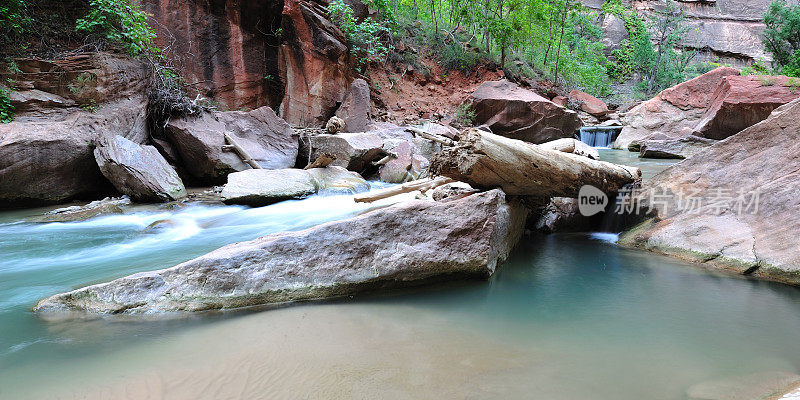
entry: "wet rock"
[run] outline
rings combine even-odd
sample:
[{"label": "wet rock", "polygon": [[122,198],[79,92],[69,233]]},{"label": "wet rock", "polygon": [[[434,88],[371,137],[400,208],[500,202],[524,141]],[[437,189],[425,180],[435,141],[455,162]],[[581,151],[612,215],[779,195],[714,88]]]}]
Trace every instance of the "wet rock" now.
[{"label": "wet rock", "polygon": [[657,219],[647,221],[625,233],[620,240],[620,244],[639,247],[740,272],[800,285],[800,254],[796,250],[800,245],[800,216],[797,212],[800,207],[800,141],[800,99],[776,109],[769,118],[707,148],[700,153],[672,166],[645,184],[644,191],[669,195],[658,199]]},{"label": "wet rock", "polygon": [[363,132],[368,131],[371,124],[370,115],[370,89],[368,83],[362,79],[355,79],[350,86],[345,94],[342,104],[336,112],[336,116],[342,119],[345,123],[343,132]]},{"label": "wet rock", "polygon": [[41,222],[45,223],[54,222],[69,222],[82,221],[102,215],[122,213],[126,207],[131,205],[130,199],[126,197],[118,198],[112,198],[108,197],[101,200],[94,201],[83,206],[73,206],[61,208],[48,212],[42,216],[30,218],[30,222]]},{"label": "wet rock", "polygon": [[726,76],[738,75],[739,71],[733,68],[720,67],[703,75],[665,90],[652,99],[640,104],[629,111],[621,118],[624,128],[614,143],[613,148],[627,149],[632,142],[637,141],[641,142],[654,132],[658,131],[676,139],[690,135],[704,115],[712,100],[715,90]]},{"label": "wet rock", "polygon": [[115,136],[98,141],[99,145],[94,151],[94,156],[103,175],[122,193],[139,202],[164,202],[176,200],[186,197],[186,190],[182,181],[175,170],[161,155],[155,147],[139,145],[121,136]]},{"label": "wet rock", "polygon": [[645,140],[640,143],[640,158],[677,159],[683,159],[698,153],[717,142],[715,140],[698,137],[693,135],[691,135],[678,139],[656,140]]},{"label": "wet rock", "polygon": [[294,169],[266,170],[250,170],[229,174],[228,181],[221,192],[222,201],[228,204],[240,204],[252,206],[263,206],[285,200],[302,198],[326,189],[339,192],[355,192],[368,189],[368,183],[356,173],[348,171],[341,167],[331,166],[326,168],[316,168],[308,170]]},{"label": "wet rock", "polygon": [[195,311],[344,296],[365,291],[423,284],[435,280],[490,277],[517,242],[524,226],[525,212],[519,205],[507,201],[501,191],[493,190],[450,202],[412,201],[376,210],[354,218],[325,224],[302,231],[272,234],[252,241],[233,244],[171,268],[138,274],[54,296],[39,302],[35,308],[38,313],[73,311],[92,313],[151,313],[175,311]]},{"label": "wet rock", "polygon": [[486,124],[496,134],[537,144],[565,137],[571,137],[583,125],[575,112],[564,108],[531,91],[506,80],[484,82],[475,91],[469,99],[476,114],[476,125]]},{"label": "wet rock", "polygon": [[350,170],[360,172],[364,170],[370,162],[381,158],[383,154],[383,147],[384,141],[376,134],[372,132],[362,132],[360,133],[343,133],[335,135],[323,134],[310,137],[310,159],[315,160],[321,155],[327,153],[336,156],[336,160],[332,165],[346,168]]},{"label": "wet rock", "polygon": [[569,99],[574,102],[578,103],[583,111],[595,117],[600,118],[605,117],[609,112],[608,106],[601,100],[584,92],[577,90],[572,90],[569,94]]},{"label": "wet rock", "polygon": [[227,144],[223,134],[228,133],[245,149],[262,168],[269,169],[289,168],[295,165],[298,152],[298,139],[291,127],[268,107],[263,107],[247,112],[237,111],[221,112],[217,111],[205,112],[200,115],[170,120],[165,130],[167,138],[176,148],[188,173],[204,184],[217,184],[223,182],[229,173],[251,169],[236,152],[223,150],[223,146]]},{"label": "wet rock", "polygon": [[104,104],[95,112],[75,110],[57,118],[29,120],[19,120],[6,124],[0,124],[0,206],[17,205],[55,204],[78,198],[95,198],[113,192],[113,188],[102,174],[96,163],[93,151],[94,144],[101,135],[122,136],[136,143],[143,143],[147,137],[145,103],[143,97],[134,97],[128,100]]},{"label": "wet rock", "polygon": [[[767,118],[774,109],[799,97],[800,93],[796,85],[800,85],[800,80],[783,76],[729,76],[724,78],[716,90],[713,98],[707,111],[694,130],[695,135],[718,140],[724,139]],[[790,80],[796,82],[794,86],[790,85]]]}]

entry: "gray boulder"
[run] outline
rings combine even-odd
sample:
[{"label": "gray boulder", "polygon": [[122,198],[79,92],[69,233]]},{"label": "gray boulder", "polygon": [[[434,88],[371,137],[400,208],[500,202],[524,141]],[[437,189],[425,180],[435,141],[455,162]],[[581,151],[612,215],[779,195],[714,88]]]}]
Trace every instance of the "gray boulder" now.
[{"label": "gray boulder", "polygon": [[380,136],[372,132],[361,132],[357,133],[343,133],[334,135],[328,134],[315,135],[310,137],[310,159],[315,160],[324,153],[333,155],[337,158],[332,165],[346,168],[350,170],[359,172],[363,171],[370,162],[381,158],[384,153],[383,147],[384,142]]},{"label": "gray boulder", "polygon": [[147,136],[145,105],[144,98],[135,98],[104,104],[95,112],[72,110],[59,117],[33,120],[19,120],[6,124],[0,124],[0,207],[7,205],[27,205],[59,203],[78,198],[89,198],[113,192],[113,188],[102,174],[95,161],[93,147],[99,137],[119,135],[138,143],[143,143]]},{"label": "gray boulder", "polygon": [[294,169],[266,170],[249,170],[235,173],[228,175],[228,182],[223,189],[221,195],[223,202],[230,204],[240,204],[252,206],[263,206],[285,200],[302,198],[316,193],[322,190],[327,190],[343,192],[355,192],[368,189],[368,183],[358,174],[336,166],[330,166],[326,168],[316,168],[308,170]]},{"label": "gray boulder", "polygon": [[251,241],[233,244],[168,269],[139,273],[106,283],[90,286],[41,300],[34,309],[38,313],[69,311],[110,314],[208,310],[344,296],[365,291],[423,284],[436,280],[490,277],[519,239],[524,226],[525,212],[521,206],[508,202],[501,191],[493,190],[444,203],[427,200],[412,201],[373,211],[354,218],[325,224],[298,232],[277,233]]},{"label": "gray boulder", "polygon": [[141,146],[121,136],[116,136],[99,141],[99,145],[94,151],[94,156],[103,175],[122,193],[129,196],[135,201],[146,202],[164,202],[177,200],[186,197],[187,193],[184,185],[174,168],[164,159],[155,147],[149,146]]},{"label": "gray boulder", "polygon": [[217,111],[205,112],[200,115],[171,120],[165,129],[167,138],[175,147],[189,174],[206,184],[218,184],[223,182],[229,173],[247,170],[252,168],[243,161],[237,153],[223,150],[223,146],[227,144],[224,137],[224,133],[231,135],[253,158],[262,168],[271,169],[289,168],[295,165],[298,152],[298,139],[291,127],[268,107],[263,107],[247,112],[237,111],[221,112]]},{"label": "gray boulder", "polygon": [[348,88],[342,103],[335,115],[340,118],[346,123],[343,132],[364,132],[368,130],[371,124],[370,115],[370,89],[368,83],[363,79],[355,79]]}]

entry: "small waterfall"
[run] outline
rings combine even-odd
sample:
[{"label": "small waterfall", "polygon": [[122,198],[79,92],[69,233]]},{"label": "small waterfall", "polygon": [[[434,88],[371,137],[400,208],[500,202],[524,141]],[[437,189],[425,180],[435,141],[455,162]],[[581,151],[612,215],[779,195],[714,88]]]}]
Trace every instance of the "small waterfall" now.
[{"label": "small waterfall", "polygon": [[610,147],[613,142],[621,131],[622,127],[584,127],[580,129],[580,141],[592,147]]}]

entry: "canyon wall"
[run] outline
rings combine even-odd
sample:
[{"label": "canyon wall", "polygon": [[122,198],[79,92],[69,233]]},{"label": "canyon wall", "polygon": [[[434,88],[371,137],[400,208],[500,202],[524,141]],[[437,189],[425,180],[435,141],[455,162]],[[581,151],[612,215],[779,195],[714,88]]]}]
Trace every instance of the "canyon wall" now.
[{"label": "canyon wall", "polygon": [[[690,29],[684,41],[685,46],[699,50],[696,61],[710,61],[727,63],[737,66],[749,65],[758,60],[770,61],[771,57],[765,50],[761,40],[761,35],[765,27],[762,21],[763,16],[772,0],[678,0],[676,2],[686,15]],[[656,10],[663,9],[666,0],[636,0],[622,2],[627,6],[635,8],[642,15],[652,14]],[[603,22],[607,45],[614,46],[622,38],[619,34],[621,20],[606,16]],[[598,11],[602,8],[603,0],[581,0],[588,7]],[[789,3],[797,4],[797,0],[790,0]]]},{"label": "canyon wall", "polygon": [[301,126],[322,126],[335,111],[352,79],[348,63],[349,57],[344,36],[338,28],[325,18],[325,0],[142,0],[142,4],[151,17],[151,24],[157,31],[159,45],[190,86],[199,94],[219,102],[221,108],[234,109],[270,106],[291,124]]}]

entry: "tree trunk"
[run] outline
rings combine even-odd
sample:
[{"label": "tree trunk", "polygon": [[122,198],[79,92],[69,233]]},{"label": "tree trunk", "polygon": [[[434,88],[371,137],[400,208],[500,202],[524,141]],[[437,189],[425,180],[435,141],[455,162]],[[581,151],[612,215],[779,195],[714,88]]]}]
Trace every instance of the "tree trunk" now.
[{"label": "tree trunk", "polygon": [[457,146],[444,149],[441,154],[435,156],[431,164],[431,173],[467,183],[478,189],[501,188],[507,195],[518,195],[541,199],[548,199],[554,197],[565,197],[576,198],[582,185],[591,185],[607,193],[615,193],[624,185],[635,181],[641,178],[641,171],[637,168],[618,165],[606,162],[592,160],[581,156],[545,149],[539,146],[474,129],[468,129],[463,133]]}]

